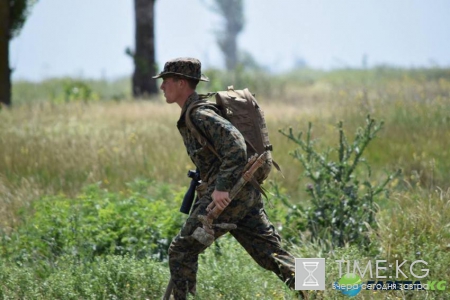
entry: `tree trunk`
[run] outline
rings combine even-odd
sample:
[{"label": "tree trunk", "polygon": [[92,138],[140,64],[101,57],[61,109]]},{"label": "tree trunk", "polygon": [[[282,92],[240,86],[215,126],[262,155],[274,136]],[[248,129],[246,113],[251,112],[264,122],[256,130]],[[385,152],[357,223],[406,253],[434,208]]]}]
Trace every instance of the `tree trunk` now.
[{"label": "tree trunk", "polygon": [[0,0],[0,104],[11,105],[11,86],[10,75],[11,73],[9,65],[9,42],[10,38],[9,27],[9,1],[4,0]]},{"label": "tree trunk", "polygon": [[236,67],[238,62],[237,51],[238,53],[237,44],[237,37],[238,33],[228,32],[223,39],[219,40],[219,46],[225,57],[225,59],[226,69],[230,71],[235,70]]},{"label": "tree trunk", "polygon": [[154,4],[156,0],[134,0],[135,8],[135,47],[134,60],[133,87],[133,95],[135,98],[158,94],[156,80],[152,78],[156,73],[154,27]]},{"label": "tree trunk", "polygon": [[231,71],[236,69],[239,60],[238,55],[238,44],[237,39],[239,34],[243,29],[245,22],[243,9],[243,0],[215,0],[215,5],[213,8],[214,11],[222,16],[225,22],[225,27],[218,33],[217,38],[218,45],[224,56],[227,70]]}]

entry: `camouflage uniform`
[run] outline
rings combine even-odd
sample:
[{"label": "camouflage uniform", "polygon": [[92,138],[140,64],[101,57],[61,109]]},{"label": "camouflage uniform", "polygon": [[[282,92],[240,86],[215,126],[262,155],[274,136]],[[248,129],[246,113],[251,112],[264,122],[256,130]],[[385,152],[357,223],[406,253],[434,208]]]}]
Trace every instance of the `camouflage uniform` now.
[{"label": "camouflage uniform", "polygon": [[[191,236],[195,229],[202,226],[197,216],[206,214],[206,208],[212,201],[211,195],[215,189],[222,191],[230,191],[241,175],[247,160],[245,141],[241,134],[233,125],[223,118],[211,107],[202,106],[196,109],[191,115],[193,123],[207,138],[221,158],[220,161],[213,152],[206,147],[202,147],[197,140],[188,129],[185,123],[185,114],[188,107],[200,99],[195,91],[185,102],[177,126],[185,144],[189,156],[199,170],[203,184],[197,188],[198,197],[192,208],[191,213],[179,233],[173,240],[169,249],[169,264],[172,280],[174,284],[173,293],[175,299],[186,299],[188,293],[195,294],[196,284],[196,275],[198,267],[198,256],[206,247]],[[260,192],[248,183],[230,203],[215,222],[220,223],[233,223],[237,225],[237,229],[229,231],[260,266],[273,272],[291,288],[294,289],[294,257],[280,247],[281,239],[266,215]],[[182,74],[187,77],[207,81],[207,77],[200,73],[200,61],[193,59],[182,58],[167,62],[163,71],[156,78],[165,76]],[[228,231],[221,229],[215,229],[215,239],[223,235]]]},{"label": "camouflage uniform", "polygon": [[[246,149],[245,142],[239,131],[210,108],[200,107],[193,112],[192,119],[195,125],[203,132],[222,158],[222,162],[206,147],[202,147],[187,128],[184,119],[184,113],[189,106],[199,99],[195,92],[185,104],[181,117],[177,125],[182,137],[188,153],[194,163],[198,167],[202,181],[209,184],[200,187],[199,197],[195,203],[192,212],[179,233],[174,239],[169,249],[169,263],[172,279],[175,285],[173,292],[176,299],[186,299],[188,292],[195,293],[196,277],[198,265],[198,256],[206,247],[190,236],[194,230],[202,225],[196,217],[200,214],[206,215],[206,208],[212,200],[211,195],[215,188],[222,191],[229,191],[237,181],[241,175],[246,162]],[[259,265],[275,273],[292,288],[294,287],[294,257],[280,247],[281,239],[266,215],[260,193],[248,183],[223,212],[215,222],[220,223],[233,223],[237,225],[237,229],[229,231]],[[224,234],[225,230],[215,229],[215,239]]]}]

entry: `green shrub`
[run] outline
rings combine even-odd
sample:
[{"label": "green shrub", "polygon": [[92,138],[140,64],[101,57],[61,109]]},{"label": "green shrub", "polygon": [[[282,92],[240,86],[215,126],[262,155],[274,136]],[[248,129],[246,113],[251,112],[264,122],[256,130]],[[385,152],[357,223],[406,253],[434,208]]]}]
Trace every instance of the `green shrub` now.
[{"label": "green shrub", "polygon": [[106,254],[131,254],[140,257],[149,255],[157,259],[165,259],[167,255],[167,250],[172,238],[177,234],[183,221],[183,215],[177,211],[178,204],[181,200],[182,195],[172,192],[167,185],[156,185],[152,182],[138,180],[129,185],[129,190],[124,193],[113,193],[100,189],[97,185],[89,186],[75,199],[68,198],[63,195],[45,197],[34,202],[32,215],[23,213],[24,224],[12,233],[3,237],[3,255],[13,257],[19,261],[30,261],[42,259],[53,261],[60,255],[68,254],[89,259],[94,256]]},{"label": "green shrub", "polygon": [[80,80],[70,80],[64,83],[64,102],[81,101],[87,102],[91,101],[98,100],[99,96],[93,91],[89,84],[84,81]]},{"label": "green shrub", "polygon": [[157,299],[161,297],[162,291],[167,283],[169,276],[168,268],[161,263],[149,258],[137,259],[133,257],[108,255],[96,258],[90,262],[81,262],[73,256],[62,256],[45,277],[36,276],[37,266],[17,266],[0,263],[0,299],[7,299]]},{"label": "green shrub", "polygon": [[[291,128],[288,133],[279,131],[300,147],[292,154],[294,158],[300,161],[304,169],[305,176],[313,181],[305,187],[311,201],[311,207],[304,208],[299,202],[292,206],[284,197],[283,203],[291,208],[290,214],[294,216],[289,219],[298,222],[294,225],[298,231],[309,231],[313,240],[331,248],[344,246],[349,243],[365,246],[369,244],[368,232],[376,226],[375,218],[376,206],[374,201],[377,195],[387,190],[384,188],[395,175],[390,175],[383,183],[374,185],[371,181],[371,168],[361,157],[369,142],[375,138],[377,133],[383,127],[383,122],[379,123],[367,116],[366,127],[357,129],[354,141],[350,144],[344,132],[342,122],[338,123],[339,143],[337,149],[331,148],[321,153],[314,148],[315,141],[311,140],[312,123],[310,123],[305,141],[302,137],[302,131],[296,137]],[[356,168],[363,164],[367,166],[366,172],[355,175]],[[337,153],[337,159],[332,156]]]}]

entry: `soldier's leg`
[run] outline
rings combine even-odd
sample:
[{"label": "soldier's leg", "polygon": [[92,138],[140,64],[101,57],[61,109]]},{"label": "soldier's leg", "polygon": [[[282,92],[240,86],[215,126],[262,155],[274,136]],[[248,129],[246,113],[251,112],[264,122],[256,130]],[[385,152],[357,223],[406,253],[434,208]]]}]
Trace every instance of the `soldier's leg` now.
[{"label": "soldier's leg", "polygon": [[188,294],[188,293],[195,294],[196,286],[196,278],[198,267],[198,255],[207,248],[207,247],[199,242],[191,236],[195,229],[201,225],[197,218],[198,214],[204,214],[208,202],[198,202],[192,213],[188,218],[177,236],[173,240],[169,248],[169,266],[172,280],[174,284],[173,293],[175,299],[186,299]]},{"label": "soldier's leg", "polygon": [[[184,224],[179,234],[175,237],[170,246],[169,251],[169,265],[172,279],[174,284],[173,293],[175,299],[186,299],[188,293],[195,294],[196,278],[198,267],[198,255],[206,249],[207,247],[192,237],[192,233],[199,227],[203,227],[201,223],[198,219],[198,215],[206,215],[206,208],[211,201],[210,196],[215,187],[211,185],[205,193],[204,197],[196,202],[193,208],[193,211]],[[245,187],[232,202],[228,206],[214,223],[238,223],[240,219],[248,214],[249,210],[253,207],[253,203],[259,193],[251,187]],[[215,238],[219,237],[227,232],[227,230],[219,229],[215,229]]]},{"label": "soldier's leg", "polygon": [[257,205],[255,205],[249,213],[237,223],[237,229],[230,231],[230,232],[260,266],[275,273],[289,288],[294,289],[295,283],[295,258],[281,247],[281,238],[272,224],[269,220],[264,209],[261,200]]}]

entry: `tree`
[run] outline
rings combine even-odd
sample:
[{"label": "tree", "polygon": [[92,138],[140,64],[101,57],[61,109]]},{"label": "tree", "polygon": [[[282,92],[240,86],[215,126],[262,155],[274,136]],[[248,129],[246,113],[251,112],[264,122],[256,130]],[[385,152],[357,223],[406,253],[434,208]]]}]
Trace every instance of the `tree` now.
[{"label": "tree", "polygon": [[156,0],[134,0],[135,12],[135,50],[134,54],[130,49],[127,49],[127,53],[133,58],[134,64],[134,71],[132,80],[133,92],[133,97],[138,98],[157,94],[158,90],[156,80],[152,79],[152,76],[156,75],[155,48],[154,19],[154,4]]},{"label": "tree", "polygon": [[217,41],[220,49],[224,55],[227,70],[234,70],[238,63],[238,45],[237,40],[239,33],[243,30],[245,23],[243,8],[243,0],[214,0],[215,4],[212,8],[212,10],[221,15],[225,22],[223,30],[218,32],[217,37]]},{"label": "tree", "polygon": [[10,9],[8,1],[2,0],[0,3],[0,103],[3,103],[7,105],[11,104],[11,88],[10,79],[9,56],[9,9]]},{"label": "tree", "polygon": [[9,44],[10,40],[17,36],[23,26],[28,15],[29,10],[36,0],[0,0],[0,104],[11,105],[11,71],[9,63]]}]

